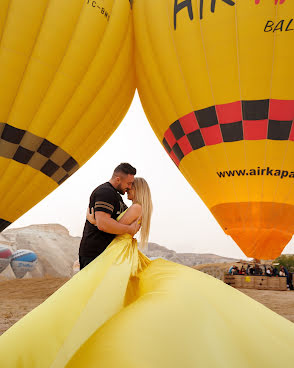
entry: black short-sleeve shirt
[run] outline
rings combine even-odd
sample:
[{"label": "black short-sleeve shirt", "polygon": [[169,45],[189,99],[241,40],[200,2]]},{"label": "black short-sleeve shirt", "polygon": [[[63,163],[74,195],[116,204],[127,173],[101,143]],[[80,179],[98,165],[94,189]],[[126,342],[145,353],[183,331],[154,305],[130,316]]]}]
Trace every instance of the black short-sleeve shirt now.
[{"label": "black short-sleeve shirt", "polygon": [[[112,219],[116,219],[121,213],[127,209],[127,207],[124,203],[121,196],[113,186],[108,181],[95,189],[90,196],[89,208],[94,208],[95,212],[102,211],[110,214]],[[80,245],[79,254],[80,256],[91,257],[96,257],[102,253],[115,237],[115,235],[104,232],[98,229],[97,226],[93,225],[88,221],[86,220]]]}]

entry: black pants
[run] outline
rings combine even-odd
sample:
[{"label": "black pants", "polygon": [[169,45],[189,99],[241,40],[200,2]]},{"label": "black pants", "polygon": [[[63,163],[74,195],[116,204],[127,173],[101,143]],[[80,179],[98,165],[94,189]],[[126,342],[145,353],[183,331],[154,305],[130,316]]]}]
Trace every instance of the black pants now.
[{"label": "black pants", "polygon": [[80,270],[87,266],[89,263],[93,261],[96,257],[95,257],[79,256]]}]

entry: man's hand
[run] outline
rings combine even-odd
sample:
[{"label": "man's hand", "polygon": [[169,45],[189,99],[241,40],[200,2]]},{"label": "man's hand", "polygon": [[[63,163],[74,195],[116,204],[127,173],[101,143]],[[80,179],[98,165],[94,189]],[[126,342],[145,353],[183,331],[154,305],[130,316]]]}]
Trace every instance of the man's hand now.
[{"label": "man's hand", "polygon": [[95,218],[94,215],[94,209],[92,208],[87,210],[87,220],[94,225],[96,225],[98,229],[104,232],[117,235],[121,234],[125,234],[127,233],[133,236],[138,232],[141,226],[141,216],[134,221],[129,225],[118,222],[110,217],[110,214],[101,211],[95,212]]},{"label": "man's hand", "polygon": [[88,206],[87,211],[86,219],[87,217],[87,219],[91,224],[96,226],[96,222],[94,213],[94,209],[93,206],[90,210]]},{"label": "man's hand", "polygon": [[140,218],[134,221],[133,223],[129,225],[130,229],[128,232],[130,235],[134,236],[139,230],[141,226],[141,216]]}]

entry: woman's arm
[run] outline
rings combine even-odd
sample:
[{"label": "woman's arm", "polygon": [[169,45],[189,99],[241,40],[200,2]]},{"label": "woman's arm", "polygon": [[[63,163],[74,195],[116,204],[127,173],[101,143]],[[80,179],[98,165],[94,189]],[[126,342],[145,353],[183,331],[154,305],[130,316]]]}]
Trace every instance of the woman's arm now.
[{"label": "woman's arm", "polygon": [[127,210],[118,222],[122,224],[129,225],[133,223],[134,221],[139,220],[140,220],[142,213],[142,208],[140,204],[135,203],[130,207]]},{"label": "woman's arm", "polygon": [[[122,234],[128,233],[132,235],[132,236],[136,234],[140,228],[140,226],[136,220],[137,220],[140,215],[139,212],[139,208],[141,212],[141,206],[136,204],[135,208],[132,208],[134,205],[127,210],[128,213],[130,210],[130,214],[127,217],[125,213],[120,221],[115,220],[111,218],[109,214],[102,212],[96,212],[96,219],[95,217],[93,207],[91,210],[87,209],[87,220],[92,224],[96,226],[101,230],[105,232],[117,235]],[[123,219],[124,217],[124,221],[121,221]],[[139,206],[140,208],[136,207]]]}]

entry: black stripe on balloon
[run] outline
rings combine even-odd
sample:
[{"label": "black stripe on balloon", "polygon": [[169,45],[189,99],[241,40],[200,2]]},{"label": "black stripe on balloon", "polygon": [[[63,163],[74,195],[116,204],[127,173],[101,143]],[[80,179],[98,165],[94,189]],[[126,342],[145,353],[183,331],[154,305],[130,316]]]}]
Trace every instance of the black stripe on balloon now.
[{"label": "black stripe on balloon", "polygon": [[173,148],[173,150],[176,156],[179,160],[180,162],[184,156],[184,154],[181,149],[179,145],[177,144],[179,143],[176,143]]},{"label": "black stripe on balloon", "polygon": [[1,138],[6,141],[15,144],[20,144],[21,141],[25,133],[25,131],[14,127],[7,124],[5,124],[2,134],[2,136]]},{"label": "black stripe on balloon", "polygon": [[0,156],[13,160],[24,165],[28,165],[54,180],[59,185],[72,175],[79,167],[78,162],[69,154],[60,147],[42,137],[33,134],[25,130],[20,129],[6,123],[0,123]]},{"label": "black stripe on balloon", "polygon": [[192,132],[187,135],[188,140],[193,150],[196,150],[201,148],[205,146],[205,144],[202,136],[200,130],[197,130]]},{"label": "black stripe on balloon", "polygon": [[171,124],[170,128],[175,138],[178,140],[184,136],[185,134],[180,122],[177,119],[177,121],[172,124]]},{"label": "black stripe on balloon", "polygon": [[292,122],[290,121],[283,121],[269,120],[268,130],[268,134],[267,138],[273,140],[288,140],[290,135],[290,133],[292,126]]},{"label": "black stripe on balloon", "polygon": [[37,152],[38,152],[48,158],[56,151],[57,147],[57,146],[50,142],[45,139],[44,139]]},{"label": "black stripe on balloon", "polygon": [[243,132],[242,123],[241,121],[239,122],[227,124],[222,124],[220,125],[223,139],[224,142],[233,142],[243,140]]},{"label": "black stripe on balloon", "polygon": [[201,128],[209,127],[218,124],[218,120],[216,112],[215,106],[214,106],[206,108],[194,112],[197,120],[200,127]]},{"label": "black stripe on balloon", "polygon": [[0,232],[1,232],[7,228],[7,227],[12,223],[3,219],[0,219]]},{"label": "black stripe on balloon", "polygon": [[268,99],[266,100],[262,100],[246,101],[242,101],[242,108],[243,120],[263,120],[268,119],[269,107],[269,101]]},{"label": "black stripe on balloon", "polygon": [[165,138],[163,140],[163,145],[168,153],[170,153],[172,149],[171,148],[169,144],[167,142]]},{"label": "black stripe on balloon", "polygon": [[294,141],[294,128],[293,124],[294,116],[294,100],[286,100],[267,99],[263,100],[253,100],[237,101],[226,104],[209,107],[191,112],[180,118],[170,125],[164,134],[163,145],[170,156],[177,166],[185,156],[196,150],[201,149],[206,146],[214,145],[222,143],[237,142],[243,140],[262,140],[266,139],[275,140],[289,140]]}]

